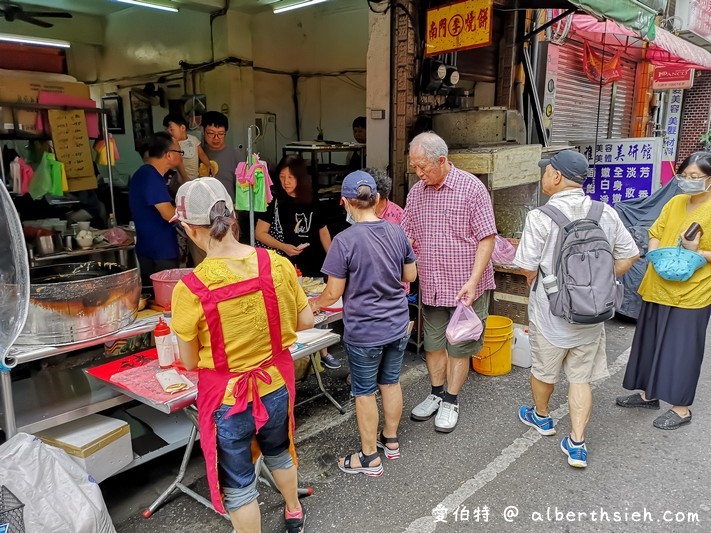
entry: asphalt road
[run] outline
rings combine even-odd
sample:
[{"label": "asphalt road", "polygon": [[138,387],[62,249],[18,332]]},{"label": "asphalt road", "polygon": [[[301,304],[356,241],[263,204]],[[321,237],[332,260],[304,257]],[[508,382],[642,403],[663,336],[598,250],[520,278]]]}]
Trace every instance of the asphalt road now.
[{"label": "asphalt road", "polygon": [[[475,531],[504,532],[711,532],[711,468],[707,456],[711,395],[711,371],[705,368],[698,388],[693,423],[676,431],[663,432],[652,427],[652,419],[663,411],[629,410],[616,407],[614,397],[624,393],[621,384],[635,326],[613,320],[607,324],[607,352],[611,376],[595,384],[593,412],[588,430],[589,465],[587,469],[569,468],[558,444],[570,429],[564,382],[557,389],[550,403],[559,428],[557,436],[543,437],[517,421],[517,408],[530,400],[527,370],[515,367],[509,375],[491,378],[472,373],[460,397],[460,425],[450,434],[435,433],[432,422],[412,422],[408,411],[430,392],[421,358],[408,354],[403,375],[405,410],[400,435],[403,458],[385,462],[385,474],[379,478],[342,474],[336,466],[337,456],[359,449],[353,409],[344,380],[346,369],[329,373],[327,379],[337,398],[348,403],[348,413],[342,416],[322,398],[298,411],[300,472],[302,484],[314,487],[315,494],[303,500],[308,532],[371,533],[454,533]],[[168,484],[181,459],[178,452],[101,484],[118,533],[181,531],[230,533],[228,521],[180,493],[148,520],[139,513]],[[269,487],[260,486],[263,532],[283,532],[283,502]],[[198,451],[193,456],[186,480],[202,494],[207,494],[202,457]],[[297,389],[303,395],[314,391],[313,377]]]}]

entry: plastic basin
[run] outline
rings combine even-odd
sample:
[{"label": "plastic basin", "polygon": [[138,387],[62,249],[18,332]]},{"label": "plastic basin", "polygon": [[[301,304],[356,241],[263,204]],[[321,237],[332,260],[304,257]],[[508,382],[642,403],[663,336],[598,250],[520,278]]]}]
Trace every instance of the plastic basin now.
[{"label": "plastic basin", "polygon": [[171,269],[158,272],[150,275],[155,295],[155,300],[157,305],[164,307],[171,303],[173,289],[178,282],[194,270],[191,268],[180,268],[178,269]]}]

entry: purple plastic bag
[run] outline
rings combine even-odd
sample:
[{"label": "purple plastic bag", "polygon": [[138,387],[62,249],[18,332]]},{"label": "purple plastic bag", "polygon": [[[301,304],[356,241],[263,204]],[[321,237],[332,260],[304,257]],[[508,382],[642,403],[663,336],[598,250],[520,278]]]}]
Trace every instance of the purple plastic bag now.
[{"label": "purple plastic bag", "polygon": [[516,250],[514,246],[506,239],[496,234],[494,249],[492,255],[492,262],[499,264],[511,264],[515,258]]},{"label": "purple plastic bag", "polygon": [[450,344],[452,345],[467,341],[477,340],[481,337],[484,328],[481,321],[472,308],[465,305],[461,302],[458,302],[455,310],[450,320],[446,330],[446,336]]}]

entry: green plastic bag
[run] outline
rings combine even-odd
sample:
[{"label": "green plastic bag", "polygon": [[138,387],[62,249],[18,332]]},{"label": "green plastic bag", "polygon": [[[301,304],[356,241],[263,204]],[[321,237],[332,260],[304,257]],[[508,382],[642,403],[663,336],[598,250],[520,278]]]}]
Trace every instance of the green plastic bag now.
[{"label": "green plastic bag", "polygon": [[47,195],[52,193],[52,178],[50,164],[47,156],[54,158],[51,154],[44,153],[36,170],[35,170],[33,178],[29,186],[29,194],[35,201]]},{"label": "green plastic bag", "polygon": [[54,155],[49,153],[45,155],[49,163],[50,174],[51,178],[51,194],[55,196],[63,196],[64,194],[62,183],[63,163],[56,161]]}]

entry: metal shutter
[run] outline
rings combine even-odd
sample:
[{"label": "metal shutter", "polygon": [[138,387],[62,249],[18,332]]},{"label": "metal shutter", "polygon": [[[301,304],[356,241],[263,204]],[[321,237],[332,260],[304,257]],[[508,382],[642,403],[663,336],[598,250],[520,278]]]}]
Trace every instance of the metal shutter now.
[{"label": "metal shutter", "polygon": [[[636,63],[622,58],[623,77],[615,84],[615,102],[612,120],[612,129],[608,131],[613,88],[613,84],[603,85],[600,93],[600,87],[585,76],[583,69],[583,44],[573,41],[569,41],[560,48],[554,110],[551,125],[551,139],[553,144],[564,144],[571,140],[594,139],[597,133],[597,138],[624,138],[629,136],[632,121],[636,70]],[[600,101],[599,117],[598,121],[598,101]]]}]

